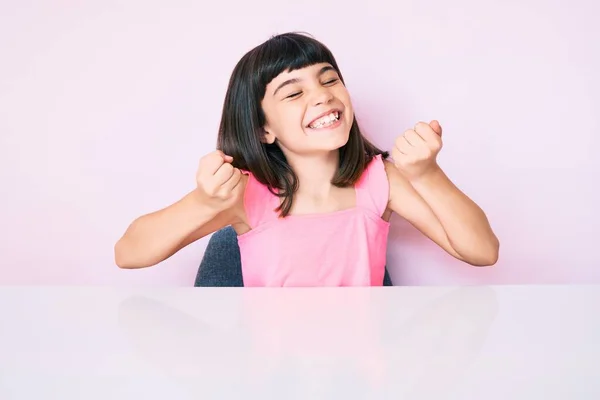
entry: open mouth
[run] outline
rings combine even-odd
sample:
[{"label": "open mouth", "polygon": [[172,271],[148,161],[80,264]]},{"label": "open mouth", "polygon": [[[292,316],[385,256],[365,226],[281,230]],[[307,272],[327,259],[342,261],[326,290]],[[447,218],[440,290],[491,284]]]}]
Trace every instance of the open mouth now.
[{"label": "open mouth", "polygon": [[308,127],[312,129],[318,129],[330,127],[336,124],[340,120],[342,113],[338,110],[333,110],[327,114],[320,117],[311,122]]}]

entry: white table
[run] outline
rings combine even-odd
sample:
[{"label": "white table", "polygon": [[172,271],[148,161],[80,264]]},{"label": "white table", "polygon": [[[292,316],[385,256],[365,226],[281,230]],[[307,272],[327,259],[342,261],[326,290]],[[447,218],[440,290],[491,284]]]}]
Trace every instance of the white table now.
[{"label": "white table", "polygon": [[90,287],[0,287],[0,399],[107,399],[402,399],[600,399],[600,286],[500,286],[454,288],[412,287],[321,289],[216,289],[212,288],[136,289]]}]

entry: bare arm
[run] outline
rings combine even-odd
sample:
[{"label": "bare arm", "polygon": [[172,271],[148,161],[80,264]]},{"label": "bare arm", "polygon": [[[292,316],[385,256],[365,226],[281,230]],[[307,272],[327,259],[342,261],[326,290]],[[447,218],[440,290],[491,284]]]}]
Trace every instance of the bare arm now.
[{"label": "bare arm", "polygon": [[211,210],[203,206],[196,191],[192,191],[175,203],[161,210],[140,217],[133,221],[119,241],[115,244],[115,263],[121,268],[140,268],[153,266],[165,260],[186,246],[223,227],[236,222],[236,213],[232,209],[216,214]]},{"label": "bare arm", "polygon": [[444,173],[437,163],[436,158],[442,146],[442,128],[438,121],[434,120],[429,123],[420,122],[397,138],[392,152],[394,160],[394,164],[386,163],[386,168],[390,185],[390,208],[404,217],[423,233],[455,257],[475,266],[485,266],[495,264],[498,258],[499,242],[493,231],[485,214],[480,207],[457,188]]},{"label": "bare arm", "polygon": [[140,268],[152,266],[170,257],[185,246],[225,226],[239,224],[245,219],[243,196],[247,179],[241,172],[231,164],[232,158],[216,150],[201,159],[196,178],[198,187],[175,203],[161,210],[137,218],[128,228],[122,237],[115,245],[115,263],[122,268]]},{"label": "bare arm", "polygon": [[385,162],[390,184],[390,199],[389,208],[407,220],[416,228],[451,255],[458,259],[475,266],[486,266],[495,264],[498,257],[499,242],[493,232],[483,211],[450,181],[441,170],[434,172],[430,175],[424,176],[419,181],[411,182],[391,163]]}]

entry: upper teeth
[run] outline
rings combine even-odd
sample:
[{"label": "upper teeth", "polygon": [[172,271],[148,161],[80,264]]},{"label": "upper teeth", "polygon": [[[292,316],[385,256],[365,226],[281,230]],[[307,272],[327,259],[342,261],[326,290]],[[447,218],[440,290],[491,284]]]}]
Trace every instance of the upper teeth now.
[{"label": "upper teeth", "polygon": [[338,120],[339,116],[339,112],[335,111],[331,113],[318,119],[312,123],[310,125],[311,128],[319,128],[324,126],[329,125]]}]

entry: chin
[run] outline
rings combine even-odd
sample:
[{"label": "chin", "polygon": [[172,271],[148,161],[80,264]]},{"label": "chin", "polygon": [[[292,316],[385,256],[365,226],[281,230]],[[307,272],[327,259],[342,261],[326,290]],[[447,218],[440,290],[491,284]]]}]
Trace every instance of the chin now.
[{"label": "chin", "polygon": [[349,132],[346,133],[346,134],[339,138],[339,141],[337,147],[336,145],[336,149],[338,149],[344,146],[348,143],[349,139]]},{"label": "chin", "polygon": [[349,139],[349,135],[347,134],[345,135],[341,135],[337,137],[333,137],[329,138],[331,140],[324,141],[319,147],[324,151],[329,151],[329,152],[338,150],[343,147],[347,144]]},{"label": "chin", "polygon": [[313,143],[309,146],[304,148],[301,152],[307,155],[311,154],[314,155],[326,155],[326,154],[338,151],[348,143],[349,136],[339,137],[335,138],[331,137],[326,140],[323,140],[318,143]]}]

